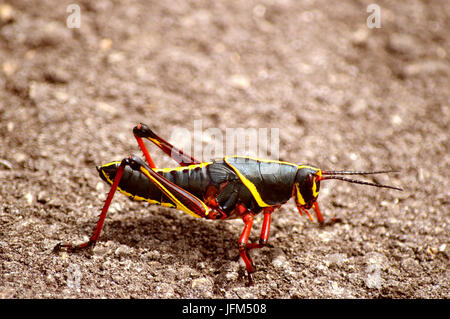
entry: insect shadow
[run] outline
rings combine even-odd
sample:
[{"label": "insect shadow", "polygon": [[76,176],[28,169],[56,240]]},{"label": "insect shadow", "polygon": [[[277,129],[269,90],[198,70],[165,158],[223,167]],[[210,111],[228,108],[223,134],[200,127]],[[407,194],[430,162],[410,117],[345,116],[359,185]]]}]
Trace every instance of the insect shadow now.
[{"label": "insect shadow", "polygon": [[[137,250],[156,251],[165,258],[178,260],[187,259],[185,263],[195,265],[203,261],[208,263],[215,262],[222,263],[238,259],[239,255],[234,253],[238,244],[239,230],[233,230],[232,225],[227,225],[227,223],[194,218],[190,216],[182,214],[178,211],[158,207],[150,210],[147,208],[144,216],[140,208],[132,209],[125,215],[113,214],[105,223],[105,229],[98,244],[109,241],[114,241]],[[88,225],[93,227],[92,222]]]}]

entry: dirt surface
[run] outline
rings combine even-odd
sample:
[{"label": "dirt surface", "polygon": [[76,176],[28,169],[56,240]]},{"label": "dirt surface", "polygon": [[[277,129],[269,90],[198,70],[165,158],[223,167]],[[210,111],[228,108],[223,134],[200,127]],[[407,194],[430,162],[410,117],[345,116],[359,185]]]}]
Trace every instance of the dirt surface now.
[{"label": "dirt surface", "polygon": [[[15,0],[0,4],[0,298],[373,298],[449,298],[449,97],[450,1],[377,1],[381,9],[381,28],[369,29],[366,24],[368,1],[304,1],[284,0],[238,1],[75,1],[81,9],[81,28],[67,28],[67,7],[72,1],[31,1]],[[280,159],[296,163],[310,163],[325,169],[402,169],[401,173],[370,180],[404,187],[403,193],[336,181],[323,182],[319,199],[325,218],[338,217],[343,221],[323,228],[298,214],[291,200],[274,214],[268,247],[251,253],[257,266],[254,287],[247,288],[244,267],[238,258],[237,241],[244,225],[241,220],[208,222],[174,210],[132,202],[122,195],[116,196],[98,244],[91,252],[52,254],[53,247],[60,241],[82,242],[90,236],[109,187],[99,179],[95,165],[121,159],[131,153],[140,154],[131,130],[139,122],[146,123],[167,140],[179,127],[194,132],[194,120],[201,120],[203,128],[279,128]],[[171,168],[175,163],[149,144],[156,164]],[[258,240],[262,216],[258,216],[250,240]]]}]

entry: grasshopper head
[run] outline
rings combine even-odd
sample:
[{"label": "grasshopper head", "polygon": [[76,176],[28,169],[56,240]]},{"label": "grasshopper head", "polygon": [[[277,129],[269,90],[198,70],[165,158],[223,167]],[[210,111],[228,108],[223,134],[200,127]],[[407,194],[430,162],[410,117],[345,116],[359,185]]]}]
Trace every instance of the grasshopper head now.
[{"label": "grasshopper head", "polygon": [[310,166],[303,165],[299,167],[297,172],[294,184],[294,192],[297,206],[306,209],[310,209],[313,205],[316,200],[317,200],[320,188],[320,183],[322,172],[320,169]]}]

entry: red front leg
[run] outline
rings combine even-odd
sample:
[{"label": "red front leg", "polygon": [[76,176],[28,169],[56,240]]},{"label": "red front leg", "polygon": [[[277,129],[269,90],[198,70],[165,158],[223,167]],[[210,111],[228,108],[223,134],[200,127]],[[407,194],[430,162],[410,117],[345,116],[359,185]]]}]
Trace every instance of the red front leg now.
[{"label": "red front leg", "polygon": [[254,270],[253,262],[251,258],[248,254],[248,250],[247,245],[249,238],[253,222],[253,215],[249,212],[241,216],[245,224],[244,229],[239,239],[238,245],[240,256],[245,263],[248,276],[248,285],[253,285],[253,281],[252,274]]},{"label": "red front leg", "polygon": [[324,224],[324,219],[322,215],[318,204],[316,200],[313,205],[317,218],[320,224]]}]

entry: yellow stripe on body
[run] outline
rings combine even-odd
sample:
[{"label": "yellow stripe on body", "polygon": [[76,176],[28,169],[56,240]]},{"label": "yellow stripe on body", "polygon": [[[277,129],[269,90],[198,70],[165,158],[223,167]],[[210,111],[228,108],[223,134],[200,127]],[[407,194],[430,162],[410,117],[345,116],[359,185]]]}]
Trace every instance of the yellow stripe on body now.
[{"label": "yellow stripe on body", "polygon": [[[157,201],[152,199],[146,198],[140,196],[134,195],[122,189],[118,186],[117,189],[119,192],[135,200],[142,201],[146,201],[152,204],[164,206],[164,207],[175,208],[176,206],[170,203],[165,203]],[[113,182],[102,170],[103,175],[112,186]],[[102,165],[104,166],[109,166],[115,164],[120,164],[120,162],[113,162]]]},{"label": "yellow stripe on body", "polygon": [[[283,161],[272,160],[268,159],[263,159],[247,156],[243,156],[235,155],[233,156],[227,156],[224,158],[225,162],[228,158],[237,158],[248,159],[261,162],[271,163],[275,163],[288,165],[296,167],[300,167],[298,165],[291,163]],[[306,165],[305,167],[307,167]]]},{"label": "yellow stripe on body", "polygon": [[161,172],[165,173],[173,171],[180,171],[189,170],[197,168],[203,168],[213,163],[211,162],[203,162],[205,163],[194,164],[186,166],[182,166],[173,168],[155,168],[154,171],[158,173]]},{"label": "yellow stripe on body", "polygon": [[[149,173],[145,168],[141,167],[141,172],[145,174],[163,193],[173,201],[176,205],[170,203],[160,202],[155,200],[134,195],[124,190],[119,187],[117,189],[123,194],[136,200],[146,201],[152,204],[160,205],[164,207],[175,208],[182,210],[194,217],[200,218],[203,217],[193,212],[180,202],[177,198]],[[203,163],[190,165],[173,168],[160,168],[152,169],[157,173],[161,172],[165,173],[173,171],[181,171],[194,169],[198,167],[202,168],[212,163],[213,162],[205,162]],[[205,215],[208,215],[210,209],[199,199],[191,194],[191,196],[195,197],[201,204],[205,210]],[[102,165],[102,167],[107,167],[113,165],[120,165],[121,161],[114,161],[109,163]],[[113,184],[113,181],[102,171],[103,174],[110,184]]]},{"label": "yellow stripe on body", "polygon": [[[182,166],[171,168],[154,168],[153,170],[158,173],[162,172],[163,173],[167,173],[173,171],[178,171],[191,170],[197,168],[197,167],[202,168],[212,164],[212,162],[204,162],[202,163],[189,165],[187,166]],[[113,165],[120,165],[121,161],[114,161],[109,163],[102,165],[102,167],[107,167]]]},{"label": "yellow stripe on body", "polygon": [[[317,184],[315,180],[313,184],[312,191],[313,195],[315,198],[318,197]],[[320,177],[321,175],[321,171],[319,170],[318,176]]]},{"label": "yellow stripe on body", "polygon": [[[284,161],[273,160],[256,158],[248,156],[241,156],[236,155],[232,156],[227,156],[225,157],[225,161],[229,158],[237,158],[248,159],[261,162],[271,163],[275,163],[292,166],[297,168],[298,169],[306,168],[314,170],[319,170],[318,175],[321,176],[321,171],[316,167],[315,167],[308,165],[299,165]],[[230,165],[228,162],[227,163]]]},{"label": "yellow stripe on body", "polygon": [[299,188],[299,184],[298,183],[294,184],[296,185],[296,197],[298,204],[304,205],[306,204],[304,199],[300,192]]},{"label": "yellow stripe on body", "polygon": [[[238,158],[249,159],[257,161],[261,161],[259,159],[251,158],[252,157],[231,156],[226,156],[225,155],[224,160],[235,172],[241,180],[242,182],[247,188],[249,190],[260,207],[267,207],[271,206],[263,201],[255,185],[249,180],[235,167],[231,164],[229,163],[228,159],[231,158]],[[263,160],[266,162],[274,162],[281,163],[283,162],[268,160]]]},{"label": "yellow stripe on body", "polygon": [[[140,169],[157,187],[176,204],[176,208],[184,211],[192,216],[199,218],[203,217],[195,213],[189,209],[184,205],[166,188],[148,172],[148,170],[141,166]],[[205,216],[207,216],[209,212],[209,208],[204,203],[193,195],[191,194],[192,197],[196,198],[203,207],[205,210]]]},{"label": "yellow stripe on body", "polygon": [[[237,158],[248,159],[261,162],[282,164],[283,165],[288,165],[296,167],[298,169],[306,168],[316,170],[318,168],[307,165],[298,165],[291,163],[283,161],[271,160],[255,158],[247,156],[225,156],[224,160],[235,172],[244,184],[249,190],[260,207],[267,207],[272,205],[265,203],[258,191],[255,185],[248,179],[235,167],[227,160],[230,158]],[[301,205],[305,205],[305,202],[300,192],[299,187],[297,182],[296,187],[297,197]],[[316,184],[314,183],[313,188],[313,192],[314,196],[318,196],[318,192],[316,190]],[[319,176],[321,176],[321,171],[319,170]]]}]

